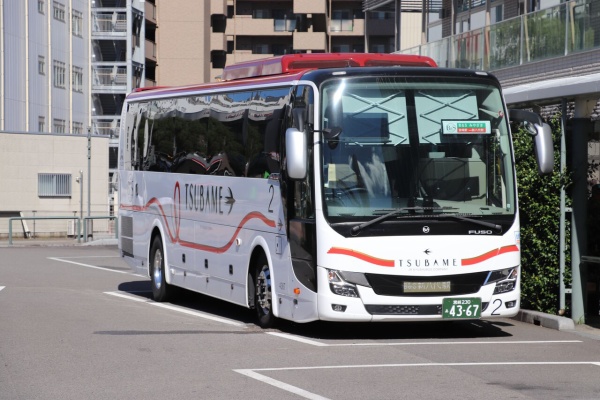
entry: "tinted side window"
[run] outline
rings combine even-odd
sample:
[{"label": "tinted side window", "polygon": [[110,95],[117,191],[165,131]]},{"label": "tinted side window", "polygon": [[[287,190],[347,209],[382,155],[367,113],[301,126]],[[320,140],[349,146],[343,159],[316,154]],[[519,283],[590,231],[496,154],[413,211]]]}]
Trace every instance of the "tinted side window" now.
[{"label": "tinted side window", "polygon": [[201,174],[206,173],[207,163],[205,158],[209,141],[208,122],[210,97],[204,96],[193,96],[182,98],[160,100],[151,102],[148,108],[148,117],[144,118],[142,127],[145,146],[143,169],[149,171]]},{"label": "tinted side window", "polygon": [[130,146],[128,157],[133,168],[150,171],[229,176],[243,176],[263,178],[279,171],[279,152],[280,138],[283,133],[284,110],[289,101],[290,88],[237,92],[156,100],[132,105],[127,115],[127,130]]},{"label": "tinted side window", "polygon": [[248,91],[235,93],[219,94],[214,96],[210,106],[209,130],[216,140],[211,144],[211,167],[210,174],[229,176],[243,176],[251,147],[248,139],[257,135],[248,122],[248,118],[250,103],[255,92]]},{"label": "tinted side window", "polygon": [[280,155],[279,151],[281,138],[285,131],[284,126],[285,109],[290,97],[290,88],[279,88],[259,91],[251,103],[249,118],[249,124],[254,129],[250,130],[257,135],[250,137],[248,143],[250,147],[247,174],[248,177],[268,177],[271,173],[280,173]]}]

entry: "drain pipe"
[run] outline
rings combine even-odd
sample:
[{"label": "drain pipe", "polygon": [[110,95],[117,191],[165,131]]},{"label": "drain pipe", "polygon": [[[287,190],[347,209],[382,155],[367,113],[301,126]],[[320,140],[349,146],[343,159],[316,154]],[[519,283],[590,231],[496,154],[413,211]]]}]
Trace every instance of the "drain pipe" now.
[{"label": "drain pipe", "polygon": [[[4,31],[4,23],[0,27],[0,131],[4,131],[5,129],[4,112],[5,108],[4,101],[5,97],[4,78],[5,73],[4,68],[5,63],[4,50],[4,37],[5,39]],[[4,0],[0,0],[0,21],[3,21]]]}]

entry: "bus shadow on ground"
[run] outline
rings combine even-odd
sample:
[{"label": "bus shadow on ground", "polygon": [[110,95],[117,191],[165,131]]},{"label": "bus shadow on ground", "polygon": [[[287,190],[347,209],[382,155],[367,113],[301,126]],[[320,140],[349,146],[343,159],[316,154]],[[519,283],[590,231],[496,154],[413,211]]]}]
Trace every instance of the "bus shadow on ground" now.
[{"label": "bus shadow on ground", "polygon": [[[376,339],[464,339],[512,337],[502,328],[514,326],[506,320],[470,320],[411,322],[376,322],[370,323],[317,321],[308,323],[298,323],[279,319],[273,330],[313,339],[335,340]],[[169,303],[184,308],[238,321],[252,326],[256,324],[255,312],[235,304],[183,289],[177,289],[175,295]],[[152,291],[150,281],[133,281],[120,283],[118,290],[152,300]]]},{"label": "bus shadow on ground", "polygon": [[503,327],[508,327],[513,325],[502,321],[470,320],[462,321],[392,322],[350,323],[319,321],[306,324],[300,324],[281,320],[277,327],[280,331],[309,338],[328,340],[354,340],[358,339],[377,340],[402,339],[463,339],[512,337],[511,334],[503,330]]},{"label": "bus shadow on ground", "polygon": [[[174,294],[168,303],[195,311],[211,314],[220,317],[234,320],[247,324],[252,324],[256,323],[254,310],[250,310],[232,303],[195,292],[180,288],[174,288]],[[152,300],[152,290],[150,281],[133,281],[120,283],[118,290],[124,292],[140,297]]]}]

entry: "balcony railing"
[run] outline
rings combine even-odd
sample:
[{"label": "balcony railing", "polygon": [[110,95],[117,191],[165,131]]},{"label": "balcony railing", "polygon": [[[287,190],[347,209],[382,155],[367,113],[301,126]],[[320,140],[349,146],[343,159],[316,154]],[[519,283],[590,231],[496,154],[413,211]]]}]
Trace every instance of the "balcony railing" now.
[{"label": "balcony railing", "polygon": [[125,88],[127,84],[127,67],[93,67],[92,70],[93,83],[92,85],[94,89],[121,88]]},{"label": "balcony railing", "polygon": [[296,20],[295,18],[289,19],[284,19],[274,19],[274,31],[277,32],[294,32],[296,28]]},{"label": "balcony railing", "polygon": [[354,19],[331,19],[330,24],[330,32],[352,32],[354,27]]},{"label": "balcony railing", "polygon": [[92,121],[92,131],[94,135],[99,135],[113,137],[118,137],[120,126],[120,120],[116,119],[112,120],[96,120]]},{"label": "balcony railing", "polygon": [[92,33],[115,34],[121,34],[127,32],[127,16],[125,13],[107,12],[99,12],[95,13],[92,13]]},{"label": "balcony railing", "polygon": [[560,5],[521,16],[479,29],[445,38],[441,40],[401,51],[399,53],[424,55],[431,57],[442,67],[495,70],[547,59],[600,48],[600,20],[591,13],[592,3],[596,0],[574,0]]}]

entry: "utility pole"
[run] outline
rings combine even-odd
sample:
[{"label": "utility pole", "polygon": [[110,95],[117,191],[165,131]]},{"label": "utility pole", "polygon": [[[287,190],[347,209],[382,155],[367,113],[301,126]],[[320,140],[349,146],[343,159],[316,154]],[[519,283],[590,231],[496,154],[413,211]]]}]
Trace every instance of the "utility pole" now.
[{"label": "utility pole", "polygon": [[76,178],[76,182],[80,184],[80,217],[78,223],[77,229],[78,243],[79,241],[80,243],[82,231],[81,233],[82,226],[83,210],[83,172],[81,169],[79,172],[79,177]]},{"label": "utility pole", "polygon": [[[87,196],[87,216],[90,217],[90,204],[91,195],[90,197],[91,188],[90,190],[91,184],[91,127],[88,127],[87,134],[87,149],[88,171],[88,177],[87,182],[88,186],[87,187],[88,191]],[[86,234],[87,236],[87,231]]]}]

